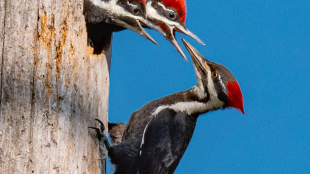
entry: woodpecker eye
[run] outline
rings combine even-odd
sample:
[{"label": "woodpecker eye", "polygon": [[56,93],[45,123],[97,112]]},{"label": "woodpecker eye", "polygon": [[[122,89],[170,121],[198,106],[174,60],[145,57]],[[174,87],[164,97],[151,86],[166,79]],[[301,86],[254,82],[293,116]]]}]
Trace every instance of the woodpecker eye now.
[{"label": "woodpecker eye", "polygon": [[169,12],[168,16],[171,20],[175,20],[177,18],[177,14],[174,12]]},{"label": "woodpecker eye", "polygon": [[215,71],[211,73],[212,78],[214,78],[214,79],[218,77],[218,75],[216,71]]},{"label": "woodpecker eye", "polygon": [[134,7],[133,9],[133,13],[136,15],[137,15],[141,12],[140,11],[138,7]]}]

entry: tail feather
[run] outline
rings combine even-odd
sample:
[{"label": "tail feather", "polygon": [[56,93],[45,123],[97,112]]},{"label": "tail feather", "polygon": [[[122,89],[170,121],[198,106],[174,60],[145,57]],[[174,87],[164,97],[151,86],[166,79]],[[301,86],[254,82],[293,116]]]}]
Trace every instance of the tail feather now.
[{"label": "tail feather", "polygon": [[110,122],[108,124],[108,133],[109,131],[111,141],[113,145],[115,145],[119,144],[122,140],[123,134],[126,128],[126,124],[121,122],[120,123],[116,123]]}]

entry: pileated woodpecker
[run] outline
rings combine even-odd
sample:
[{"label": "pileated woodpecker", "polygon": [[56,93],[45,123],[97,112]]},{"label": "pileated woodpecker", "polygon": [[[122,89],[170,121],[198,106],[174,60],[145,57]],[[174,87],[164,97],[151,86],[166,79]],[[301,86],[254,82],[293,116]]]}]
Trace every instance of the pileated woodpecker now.
[{"label": "pileated woodpecker", "polygon": [[198,116],[207,112],[225,108],[232,107],[244,113],[242,92],[234,76],[228,69],[221,65],[210,61],[205,58],[192,46],[186,41],[182,39],[185,46],[189,52],[192,58],[197,79],[197,84],[193,87],[186,91],[178,92],[150,102],[132,114],[128,122],[122,138],[122,142],[116,145],[110,146],[102,130],[104,129],[103,125],[99,120],[101,129],[94,128],[100,135],[100,139],[105,142],[111,162],[115,165],[115,174],[154,174],[165,173],[170,174],[174,172],[190,141],[193,134]]},{"label": "pileated woodpecker", "polygon": [[185,27],[186,11],[186,4],[185,0],[147,0],[146,5],[146,11],[147,19],[154,24],[157,25],[164,31],[165,35],[164,35],[167,40],[171,42],[171,43],[186,61],[187,61],[186,57],[179,44],[175,37],[175,32],[177,31],[186,35],[194,39],[200,43],[204,45],[205,45],[200,39]]},{"label": "pileated woodpecker", "polygon": [[93,44],[95,53],[100,54],[105,44],[110,43],[112,35],[112,32],[120,31],[126,29],[126,28],[131,30],[148,39],[154,43],[157,44],[153,38],[141,27],[144,26],[151,28],[165,35],[161,29],[157,26],[146,20],[145,0],[84,0],[84,13],[88,32],[88,36],[90,44]]}]

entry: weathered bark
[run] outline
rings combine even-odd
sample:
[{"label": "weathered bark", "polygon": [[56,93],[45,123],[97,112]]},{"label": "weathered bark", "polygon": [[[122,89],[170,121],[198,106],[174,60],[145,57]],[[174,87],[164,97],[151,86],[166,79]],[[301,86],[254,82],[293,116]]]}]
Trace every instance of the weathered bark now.
[{"label": "weathered bark", "polygon": [[92,48],[87,47],[87,36],[83,11],[83,1],[79,0],[0,0],[0,67],[1,71],[0,82],[0,173],[71,173],[105,173],[105,160],[100,160],[98,142],[94,131],[88,130],[88,126],[95,126],[94,118],[98,118],[106,124],[108,115],[109,69],[111,57],[111,47],[106,54],[92,55]]}]

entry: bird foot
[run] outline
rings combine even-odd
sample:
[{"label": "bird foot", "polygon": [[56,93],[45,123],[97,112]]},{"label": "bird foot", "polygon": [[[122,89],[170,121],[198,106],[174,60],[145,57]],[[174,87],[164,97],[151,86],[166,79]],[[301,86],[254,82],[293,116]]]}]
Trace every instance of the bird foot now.
[{"label": "bird foot", "polygon": [[101,139],[106,137],[104,133],[105,129],[105,127],[103,123],[98,119],[94,119],[99,123],[99,128],[95,127],[89,127],[87,128],[94,129],[97,133],[98,139],[101,140]]},{"label": "bird foot", "polygon": [[99,123],[99,128],[95,127],[87,127],[90,129],[94,129],[96,131],[98,139],[99,139],[99,144],[101,148],[103,144],[104,146],[105,144],[105,146],[108,152],[110,148],[110,145],[107,137],[104,132],[105,131],[105,127],[103,123],[98,119],[94,119]]}]

